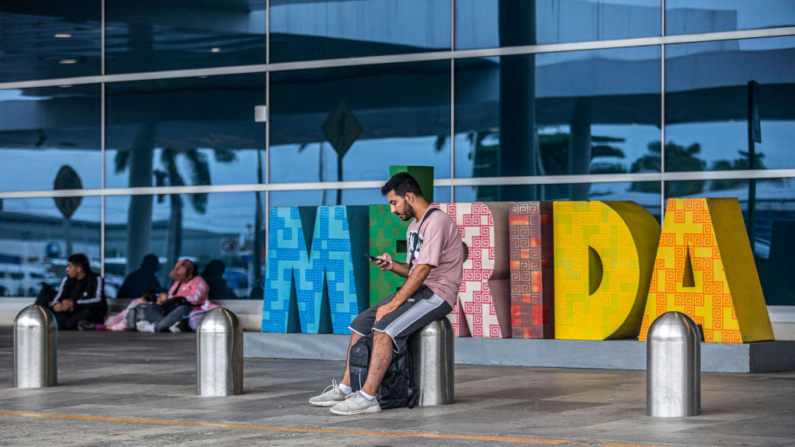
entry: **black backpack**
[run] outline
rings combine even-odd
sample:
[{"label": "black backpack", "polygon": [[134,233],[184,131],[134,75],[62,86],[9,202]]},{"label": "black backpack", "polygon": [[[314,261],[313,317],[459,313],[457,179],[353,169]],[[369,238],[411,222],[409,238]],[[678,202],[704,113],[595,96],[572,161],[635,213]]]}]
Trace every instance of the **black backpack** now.
[{"label": "black backpack", "polygon": [[[411,361],[407,344],[396,353],[393,351],[392,360],[378,388],[376,397],[382,409],[398,408],[406,406],[413,408],[416,397],[416,393],[411,384]],[[373,337],[372,333],[361,338],[351,347],[349,361],[351,385],[353,392],[359,391],[366,381],[373,344]]]}]

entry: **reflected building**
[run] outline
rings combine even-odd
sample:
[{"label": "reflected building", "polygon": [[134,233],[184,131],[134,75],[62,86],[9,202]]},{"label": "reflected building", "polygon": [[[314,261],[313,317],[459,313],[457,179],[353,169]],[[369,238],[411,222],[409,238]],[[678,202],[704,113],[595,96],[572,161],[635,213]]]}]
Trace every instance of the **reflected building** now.
[{"label": "reflected building", "polygon": [[[178,258],[224,262],[224,279],[238,297],[248,297],[264,278],[269,208],[276,206],[367,205],[383,201],[373,183],[385,180],[389,164],[434,166],[437,201],[516,200],[634,200],[661,220],[668,197],[738,197],[743,206],[768,304],[795,304],[795,297],[773,281],[793,265],[778,247],[789,247],[795,197],[795,160],[789,146],[795,134],[795,40],[795,6],[789,0],[734,1],[634,0],[266,0],[133,1],[127,0],[27,0],[0,4],[4,34],[0,38],[0,198],[3,202],[0,264],[13,266],[42,261],[35,275],[58,275],[69,241],[110,278],[130,274],[148,252],[159,256],[161,277]],[[53,201],[56,174],[66,165],[74,170],[84,190],[69,192],[84,199],[68,223]]]}]

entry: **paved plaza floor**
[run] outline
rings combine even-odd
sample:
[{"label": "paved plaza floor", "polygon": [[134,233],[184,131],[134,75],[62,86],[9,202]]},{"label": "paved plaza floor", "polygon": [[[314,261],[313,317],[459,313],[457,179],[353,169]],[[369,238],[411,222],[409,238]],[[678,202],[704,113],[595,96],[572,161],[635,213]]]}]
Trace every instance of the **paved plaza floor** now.
[{"label": "paved plaza floor", "polygon": [[340,375],[343,362],[258,359],[245,359],[245,395],[221,398],[196,397],[196,334],[162,334],[65,332],[59,333],[58,387],[23,391],[12,388],[13,353],[11,328],[1,328],[0,333],[0,445],[17,446],[245,446],[262,445],[285,446],[499,446],[503,445],[622,446],[638,445],[715,446],[795,446],[795,373],[739,374],[702,374],[702,416],[687,418],[662,419],[645,417],[645,372],[482,366],[456,366],[456,403],[450,406],[389,410],[377,415],[350,417],[333,416],[328,409],[311,407],[306,401]]}]

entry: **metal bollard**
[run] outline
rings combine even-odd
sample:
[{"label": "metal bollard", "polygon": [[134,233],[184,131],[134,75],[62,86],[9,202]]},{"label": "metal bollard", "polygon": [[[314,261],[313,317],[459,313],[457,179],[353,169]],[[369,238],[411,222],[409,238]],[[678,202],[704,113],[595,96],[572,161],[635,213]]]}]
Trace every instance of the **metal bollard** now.
[{"label": "metal bollard", "polygon": [[434,406],[452,404],[454,400],[454,335],[452,325],[446,317],[429,324],[412,334],[409,339],[409,344],[412,366],[412,380],[417,388],[418,395],[417,406]]},{"label": "metal bollard", "polygon": [[32,388],[51,387],[57,385],[57,328],[53,315],[49,310],[37,305],[32,305],[23,309],[15,318],[13,339],[14,347],[14,365],[13,376],[15,388]]},{"label": "metal bollard", "polygon": [[216,308],[204,315],[197,328],[197,391],[199,396],[226,396],[243,394],[243,330],[239,320],[235,314],[225,308]]},{"label": "metal bollard", "polygon": [[683,417],[700,415],[701,410],[701,359],[700,332],[694,321],[685,314],[677,312],[667,312],[656,319],[649,329],[647,347],[647,416],[658,417]]}]

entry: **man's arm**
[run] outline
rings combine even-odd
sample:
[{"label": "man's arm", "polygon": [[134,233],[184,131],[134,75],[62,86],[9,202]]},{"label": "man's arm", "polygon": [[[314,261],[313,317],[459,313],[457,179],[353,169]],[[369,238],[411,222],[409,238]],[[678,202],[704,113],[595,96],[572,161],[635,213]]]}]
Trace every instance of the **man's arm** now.
[{"label": "man's arm", "polygon": [[417,264],[411,274],[403,285],[390,302],[380,307],[377,312],[376,322],[396,309],[415,293],[423,283],[431,271],[432,266],[425,264]]},{"label": "man's arm", "polygon": [[[409,274],[409,265],[406,263],[401,263],[393,259],[389,253],[384,253],[379,259],[375,261],[378,267],[383,271],[389,271],[393,272],[402,277],[407,278]],[[384,261],[380,260],[383,259]]]},{"label": "man's arm", "polygon": [[391,262],[393,265],[392,269],[390,270],[396,274],[405,278],[408,278],[409,274],[409,265],[406,263],[401,263],[397,261],[393,260]]},{"label": "man's arm", "polygon": [[94,289],[92,290],[89,288],[87,296],[81,297],[74,297],[74,305],[81,308],[92,307],[97,307],[102,305],[104,290],[104,283],[102,277],[96,276],[94,283]]}]

